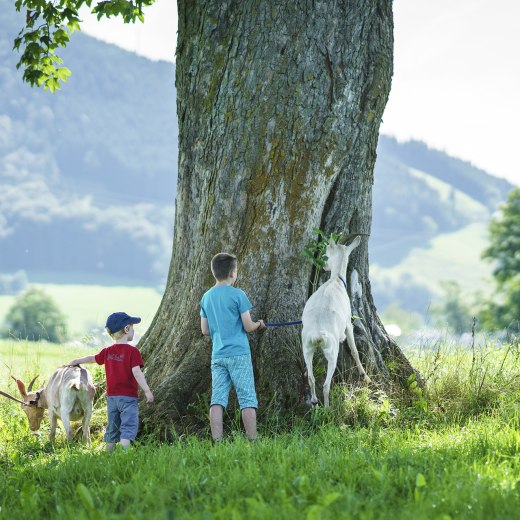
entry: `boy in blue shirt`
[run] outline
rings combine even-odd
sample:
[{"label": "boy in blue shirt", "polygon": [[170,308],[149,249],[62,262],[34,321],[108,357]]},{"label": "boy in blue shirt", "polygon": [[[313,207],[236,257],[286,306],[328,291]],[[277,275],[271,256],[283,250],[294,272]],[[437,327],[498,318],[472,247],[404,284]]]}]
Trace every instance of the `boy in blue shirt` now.
[{"label": "boy in blue shirt", "polygon": [[249,312],[252,306],[244,292],[233,286],[237,278],[237,258],[231,254],[219,253],[211,260],[211,271],[216,281],[215,285],[204,294],[200,303],[201,328],[204,335],[212,338],[212,359],[211,363],[212,381],[212,394],[210,408],[210,423],[213,440],[219,442],[223,433],[223,412],[227,405],[231,384],[235,387],[242,415],[242,419],[248,440],[256,439],[256,410],[258,406],[256,396],[250,348],[246,334],[266,327],[262,319],[254,323]]}]

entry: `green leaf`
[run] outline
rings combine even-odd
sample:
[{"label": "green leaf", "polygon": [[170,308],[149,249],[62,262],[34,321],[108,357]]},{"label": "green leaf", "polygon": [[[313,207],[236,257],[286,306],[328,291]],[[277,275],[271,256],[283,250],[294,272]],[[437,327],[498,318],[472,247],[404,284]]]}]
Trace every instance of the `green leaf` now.
[{"label": "green leaf", "polygon": [[342,496],[341,493],[335,492],[328,494],[321,499],[322,505],[327,506],[331,504],[336,501]]},{"label": "green leaf", "polygon": [[306,520],[321,520],[321,514],[323,507],[317,504],[313,504],[307,509]]},{"label": "green leaf", "polygon": [[57,69],[56,73],[60,81],[66,82],[67,80],[72,74],[70,70],[64,67],[60,67],[62,68]]},{"label": "green leaf", "polygon": [[71,34],[76,30],[80,30],[80,25],[78,20],[76,19],[69,21],[68,25],[67,23],[67,28]]},{"label": "green leaf", "polygon": [[65,46],[67,42],[69,42],[70,39],[68,33],[64,30],[61,28],[54,32],[53,37],[56,43],[61,46]]},{"label": "green leaf", "polygon": [[426,480],[423,474],[422,473],[418,473],[416,477],[416,487],[420,488],[422,487],[426,487]]},{"label": "green leaf", "polygon": [[82,503],[85,508],[89,511],[94,511],[95,507],[93,498],[88,488],[83,484],[79,483],[76,488],[77,492]]}]

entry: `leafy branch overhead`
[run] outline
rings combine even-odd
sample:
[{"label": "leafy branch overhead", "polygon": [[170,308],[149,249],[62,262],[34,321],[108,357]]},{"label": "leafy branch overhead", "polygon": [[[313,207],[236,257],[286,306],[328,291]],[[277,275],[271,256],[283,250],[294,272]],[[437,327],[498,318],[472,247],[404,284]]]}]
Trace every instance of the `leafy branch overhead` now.
[{"label": "leafy branch overhead", "polygon": [[15,0],[15,7],[17,11],[26,10],[25,24],[14,41],[13,49],[22,53],[17,65],[17,69],[23,68],[23,80],[33,86],[38,86],[53,92],[60,88],[61,82],[65,82],[71,74],[70,70],[63,65],[63,61],[56,53],[57,49],[66,47],[73,32],[80,29],[81,20],[79,16],[79,9],[83,6],[91,8],[91,12],[97,15],[98,20],[104,17],[121,16],[125,23],[134,23],[137,19],[144,23],[143,6],[148,6],[153,4],[156,0],[110,0],[106,1],[82,0]]}]

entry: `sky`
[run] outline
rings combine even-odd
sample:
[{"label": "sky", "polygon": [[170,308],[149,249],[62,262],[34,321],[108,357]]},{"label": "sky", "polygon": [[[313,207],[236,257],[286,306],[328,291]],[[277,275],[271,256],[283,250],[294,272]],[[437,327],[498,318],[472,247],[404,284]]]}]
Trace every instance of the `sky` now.
[{"label": "sky", "polygon": [[[383,118],[381,132],[403,141],[414,139],[423,141],[430,146],[470,162],[496,176],[504,178],[520,186],[520,172],[518,146],[520,109],[520,0],[394,0],[394,74],[390,96]],[[145,10],[145,24],[128,25],[114,19],[99,22],[84,9],[80,12],[83,19],[82,29],[85,33],[155,60],[175,61],[177,18],[176,0],[160,0]]]}]

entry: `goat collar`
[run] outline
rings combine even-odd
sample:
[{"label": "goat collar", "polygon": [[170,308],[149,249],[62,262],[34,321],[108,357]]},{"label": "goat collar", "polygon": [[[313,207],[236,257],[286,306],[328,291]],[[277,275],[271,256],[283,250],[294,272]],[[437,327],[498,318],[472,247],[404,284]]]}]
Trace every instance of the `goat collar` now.
[{"label": "goat collar", "polygon": [[342,283],[346,291],[347,291],[347,285],[345,281],[341,275],[338,275],[338,276]]},{"label": "goat collar", "polygon": [[39,392],[36,392],[36,399],[32,401],[30,401],[30,405],[33,406],[35,406],[39,408],[44,408],[44,406],[41,406],[39,402],[39,401],[41,397],[41,392],[37,391]]}]

